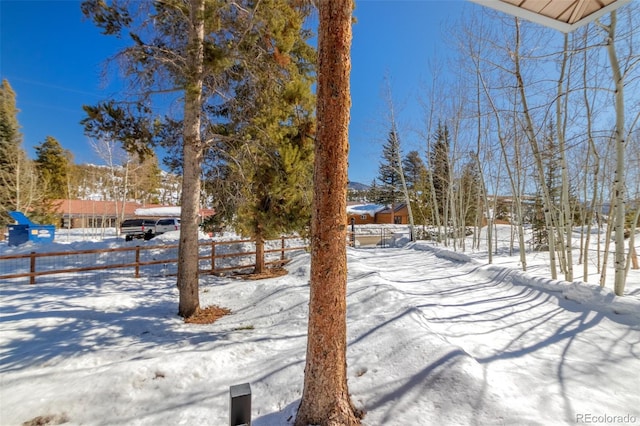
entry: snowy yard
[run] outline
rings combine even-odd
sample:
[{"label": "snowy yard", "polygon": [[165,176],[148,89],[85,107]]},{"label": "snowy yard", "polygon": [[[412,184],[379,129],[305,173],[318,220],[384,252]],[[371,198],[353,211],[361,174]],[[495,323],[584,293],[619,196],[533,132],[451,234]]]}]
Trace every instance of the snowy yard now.
[{"label": "snowy yard", "polygon": [[[630,271],[625,298],[615,297],[609,287],[547,280],[544,256],[532,257],[528,274],[517,271],[517,259],[503,254],[488,266],[481,253],[459,254],[421,242],[400,248],[349,249],[348,324],[349,388],[355,404],[366,411],[364,425],[519,425],[640,424],[640,271]],[[40,416],[51,416],[70,425],[224,425],[229,423],[229,386],[246,382],[251,383],[253,426],[278,426],[291,424],[302,393],[308,299],[309,255],[301,254],[288,265],[288,276],[260,281],[207,276],[201,279],[201,306],[215,304],[231,309],[233,313],[210,325],[188,325],[178,317],[175,278],[138,279],[122,277],[99,281],[67,279],[33,285],[0,285],[0,425],[17,425]]]}]

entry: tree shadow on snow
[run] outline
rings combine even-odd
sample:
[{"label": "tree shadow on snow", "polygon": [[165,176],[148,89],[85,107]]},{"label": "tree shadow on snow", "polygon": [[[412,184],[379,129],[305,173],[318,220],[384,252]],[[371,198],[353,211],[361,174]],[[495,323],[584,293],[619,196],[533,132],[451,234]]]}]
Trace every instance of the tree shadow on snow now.
[{"label": "tree shadow on snow", "polygon": [[138,289],[131,285],[82,283],[40,284],[0,289],[0,297],[3,301],[1,329],[5,329],[4,336],[0,344],[0,372],[7,372],[38,365],[43,365],[92,352],[118,350],[124,342],[130,347],[135,347],[141,351],[161,345],[196,345],[202,342],[210,342],[223,338],[225,333],[216,332],[183,323],[183,319],[177,315],[177,291],[167,291],[167,286],[175,287],[175,280],[167,279],[149,283],[142,280]]}]

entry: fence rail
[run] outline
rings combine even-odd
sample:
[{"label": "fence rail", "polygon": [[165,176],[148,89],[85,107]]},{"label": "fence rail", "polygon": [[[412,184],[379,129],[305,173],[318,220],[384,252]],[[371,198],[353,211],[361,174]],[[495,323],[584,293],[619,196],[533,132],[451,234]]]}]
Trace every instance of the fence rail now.
[{"label": "fence rail", "polygon": [[[30,284],[36,284],[36,277],[59,274],[65,274],[118,269],[133,269],[133,276],[139,279],[143,268],[158,265],[164,265],[160,270],[151,270],[150,274],[174,275],[177,271],[178,244],[142,246],[39,253],[35,252],[0,256],[0,280],[28,278]],[[246,244],[255,244],[255,240],[246,239],[242,240],[199,242],[199,274],[214,274],[248,269],[254,267],[256,251],[233,251],[234,248],[247,249]],[[308,249],[308,245],[287,246],[287,240],[301,240],[297,237],[282,237],[277,240],[265,241],[265,264],[270,265],[282,265],[288,261],[286,254],[293,251],[304,251]],[[278,247],[268,249],[278,243]],[[2,273],[11,269],[12,273]],[[225,265],[219,264],[225,259]],[[275,259],[273,254],[279,254]]]}]

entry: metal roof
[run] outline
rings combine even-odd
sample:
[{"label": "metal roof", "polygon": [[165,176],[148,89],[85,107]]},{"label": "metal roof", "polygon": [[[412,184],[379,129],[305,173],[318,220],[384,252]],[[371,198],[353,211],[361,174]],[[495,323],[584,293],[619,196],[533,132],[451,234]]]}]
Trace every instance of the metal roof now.
[{"label": "metal roof", "polygon": [[475,3],[495,9],[533,22],[567,33],[600,17],[630,2],[632,0],[469,0]]}]

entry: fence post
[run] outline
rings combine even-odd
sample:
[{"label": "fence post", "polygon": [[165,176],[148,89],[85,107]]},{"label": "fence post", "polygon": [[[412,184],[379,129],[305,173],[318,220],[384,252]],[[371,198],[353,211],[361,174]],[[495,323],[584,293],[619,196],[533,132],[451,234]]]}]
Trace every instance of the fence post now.
[{"label": "fence post", "polygon": [[213,274],[215,273],[215,269],[216,249],[216,241],[212,241],[211,244],[211,274]]},{"label": "fence post", "polygon": [[140,246],[138,245],[136,246],[135,259],[135,278],[139,278],[139,270],[140,264],[139,266],[140,258]]},{"label": "fence post", "polygon": [[31,285],[35,284],[36,261],[36,252],[30,252],[30,283]]},{"label": "fence post", "polygon": [[283,236],[281,236],[281,260],[284,261],[285,259],[285,237]]}]

